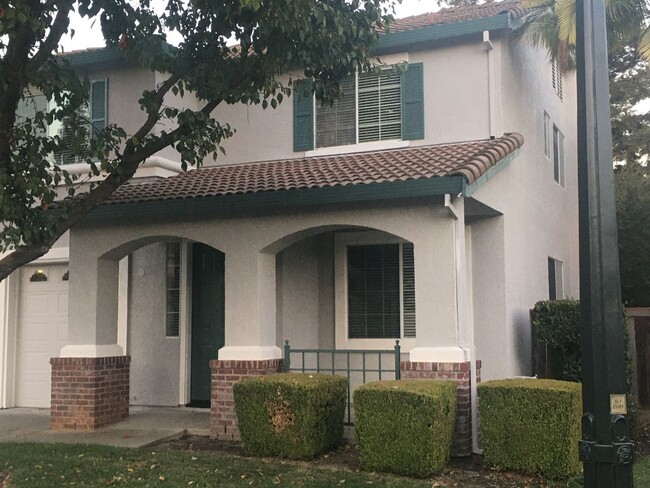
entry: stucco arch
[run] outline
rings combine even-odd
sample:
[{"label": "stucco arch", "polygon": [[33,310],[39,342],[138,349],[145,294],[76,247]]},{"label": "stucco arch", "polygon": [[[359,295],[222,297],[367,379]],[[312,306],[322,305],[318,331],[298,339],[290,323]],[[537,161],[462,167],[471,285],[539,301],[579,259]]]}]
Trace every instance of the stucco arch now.
[{"label": "stucco arch", "polygon": [[279,238],[259,251],[268,254],[275,254],[304,239],[328,232],[345,231],[376,231],[381,232],[398,240],[408,241],[403,237],[384,230],[373,227],[358,225],[351,225],[337,224],[335,225],[318,225],[305,228]]}]

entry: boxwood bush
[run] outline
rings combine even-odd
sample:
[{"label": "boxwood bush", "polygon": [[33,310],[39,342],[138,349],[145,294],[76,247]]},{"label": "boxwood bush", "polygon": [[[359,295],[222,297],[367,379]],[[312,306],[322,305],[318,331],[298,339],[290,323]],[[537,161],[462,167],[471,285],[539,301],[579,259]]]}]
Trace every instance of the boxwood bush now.
[{"label": "boxwood bush", "polygon": [[293,459],[308,459],[339,446],[343,439],[343,424],[347,386],[347,379],[337,376],[318,374],[281,373],[263,376],[246,378],[233,385],[235,408],[244,451],[250,455],[283,457]]},{"label": "boxwood bush", "polygon": [[425,477],[441,471],[449,457],[455,421],[456,401],[456,384],[452,381],[420,380],[402,380],[398,381],[380,381],[366,384],[356,389],[353,398],[354,402],[356,434],[361,462],[364,469],[420,477]]},{"label": "boxwood bush", "polygon": [[480,422],[484,457],[487,462],[501,469],[511,469],[533,474],[538,473],[553,479],[564,478],[578,474],[581,470],[577,448],[580,437],[580,426],[582,410],[581,385],[577,383],[553,380],[532,379],[493,380],[478,385]]}]

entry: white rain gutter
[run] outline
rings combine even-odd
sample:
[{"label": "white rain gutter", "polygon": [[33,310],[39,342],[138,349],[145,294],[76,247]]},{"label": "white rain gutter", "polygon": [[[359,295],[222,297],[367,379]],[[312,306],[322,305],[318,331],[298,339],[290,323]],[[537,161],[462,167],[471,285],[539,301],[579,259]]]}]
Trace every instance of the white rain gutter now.
[{"label": "white rain gutter", "polygon": [[472,449],[474,453],[481,453],[478,440],[477,376],[473,321],[469,316],[469,305],[467,275],[467,264],[465,230],[464,198],[459,194],[453,203],[451,194],[444,194],[444,206],[449,210],[454,222],[454,228],[456,279],[456,297],[458,336],[459,345],[465,352],[466,358],[470,364],[470,396],[472,443]]},{"label": "white rain gutter", "polygon": [[497,137],[498,132],[496,116],[496,75],[494,53],[494,47],[490,39],[490,32],[486,30],[487,31],[483,31],[483,44],[486,48],[487,52],[487,65],[488,99],[489,121],[489,133],[490,137]]}]

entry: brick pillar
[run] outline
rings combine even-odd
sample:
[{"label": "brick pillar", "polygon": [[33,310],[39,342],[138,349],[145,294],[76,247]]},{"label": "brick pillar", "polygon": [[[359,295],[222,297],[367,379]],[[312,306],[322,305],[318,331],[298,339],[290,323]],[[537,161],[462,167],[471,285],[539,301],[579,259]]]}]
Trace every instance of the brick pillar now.
[{"label": "brick pillar", "polygon": [[130,356],[116,356],[92,358],[62,357],[50,358],[52,369],[51,398],[51,430],[66,430],[89,431],[126,419],[129,415]]},{"label": "brick pillar", "polygon": [[[470,361],[454,363],[426,362],[401,362],[400,366],[402,379],[429,379],[452,380],[456,381],[457,387],[457,402],[456,425],[453,439],[452,456],[457,457],[471,456],[472,452],[471,415],[471,403],[470,398],[471,392]],[[476,361],[477,369],[477,382],[480,382],[481,361]]]},{"label": "brick pillar", "polygon": [[232,386],[236,381],[249,376],[256,376],[279,372],[282,368],[282,359],[277,359],[249,361],[243,360],[210,360],[211,376],[211,404],[210,427],[211,435],[218,439],[233,440],[240,440],[235,411]]}]

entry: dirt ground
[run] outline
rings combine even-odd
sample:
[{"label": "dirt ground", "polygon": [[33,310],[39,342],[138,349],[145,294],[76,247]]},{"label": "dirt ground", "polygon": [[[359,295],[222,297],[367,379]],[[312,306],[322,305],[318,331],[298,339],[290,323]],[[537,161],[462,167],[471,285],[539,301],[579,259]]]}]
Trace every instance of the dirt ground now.
[{"label": "dirt ground", "polygon": [[[565,482],[554,484],[539,477],[510,472],[497,471],[484,463],[482,456],[476,455],[468,458],[452,458],[448,466],[442,474],[432,479],[432,487],[495,488],[540,488],[581,486]],[[194,436],[187,436],[180,439],[166,442],[156,446],[160,448],[196,451],[214,451],[244,457],[246,457],[238,442],[220,441],[206,437]],[[356,471],[361,470],[358,453],[353,445],[347,444],[335,451],[308,462],[310,465],[341,470]],[[638,456],[650,455],[650,408],[639,411],[639,426],[636,439]],[[281,460],[280,462],[293,462]]]},{"label": "dirt ground", "polygon": [[[554,486],[540,477],[508,472],[498,472],[484,465],[481,456],[473,456],[469,458],[454,458],[442,474],[432,479],[432,487],[495,488],[537,488]],[[156,446],[159,449],[173,449],[195,451],[211,451],[246,457],[238,442],[220,441],[206,437],[194,436],[187,436],[180,439],[166,442]],[[353,445],[347,444],[339,449],[308,462],[312,466],[316,466],[340,470],[357,471],[361,470],[358,453]],[[282,460],[278,462],[294,463],[295,462]],[[565,482],[556,486],[567,486]]]}]

